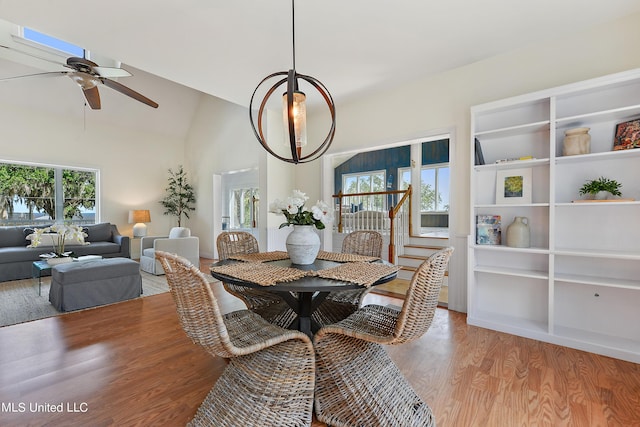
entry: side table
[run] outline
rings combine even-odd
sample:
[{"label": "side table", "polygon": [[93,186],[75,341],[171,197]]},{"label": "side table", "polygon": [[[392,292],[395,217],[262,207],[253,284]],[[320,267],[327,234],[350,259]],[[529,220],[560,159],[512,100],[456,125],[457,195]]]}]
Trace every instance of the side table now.
[{"label": "side table", "polygon": [[130,243],[130,258],[136,260],[140,259],[141,255],[141,237],[130,237],[129,241]]},{"label": "side table", "polygon": [[43,275],[50,275],[52,266],[45,260],[35,261],[32,264],[32,279],[38,278],[38,295],[41,296],[41,279]]}]

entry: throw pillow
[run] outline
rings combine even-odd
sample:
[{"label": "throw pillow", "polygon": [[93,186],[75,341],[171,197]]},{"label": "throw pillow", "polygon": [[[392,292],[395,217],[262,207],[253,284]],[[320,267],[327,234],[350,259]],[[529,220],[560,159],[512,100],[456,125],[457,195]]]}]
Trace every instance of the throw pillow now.
[{"label": "throw pillow", "polygon": [[112,234],[111,227],[111,223],[100,223],[86,226],[83,230],[89,236],[84,239],[89,242],[106,241],[111,241]]}]

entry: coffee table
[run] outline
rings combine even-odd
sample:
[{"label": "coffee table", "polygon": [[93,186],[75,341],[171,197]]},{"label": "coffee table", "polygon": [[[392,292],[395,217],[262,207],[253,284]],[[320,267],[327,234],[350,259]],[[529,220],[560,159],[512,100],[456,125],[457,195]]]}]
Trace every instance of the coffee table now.
[{"label": "coffee table", "polygon": [[38,296],[41,296],[41,280],[42,276],[50,275],[52,266],[45,260],[35,261],[32,264],[32,279],[38,278]]}]

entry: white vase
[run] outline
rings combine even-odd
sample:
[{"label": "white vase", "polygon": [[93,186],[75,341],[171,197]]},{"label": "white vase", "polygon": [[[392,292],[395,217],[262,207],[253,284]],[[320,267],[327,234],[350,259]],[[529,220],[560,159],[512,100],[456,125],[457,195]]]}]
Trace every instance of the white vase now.
[{"label": "white vase", "polygon": [[320,239],[313,225],[294,225],[294,230],[287,236],[286,243],[286,248],[292,263],[294,264],[305,265],[312,264],[315,260],[320,248]]},{"label": "white vase", "polygon": [[516,216],[511,224],[507,228],[507,246],[514,247],[522,248],[526,248],[530,246],[530,231],[528,222],[528,218]]},{"label": "white vase", "polygon": [[590,147],[591,137],[588,133],[591,128],[583,127],[581,128],[574,128],[565,131],[565,137],[563,143],[563,156],[585,154],[590,154]]}]

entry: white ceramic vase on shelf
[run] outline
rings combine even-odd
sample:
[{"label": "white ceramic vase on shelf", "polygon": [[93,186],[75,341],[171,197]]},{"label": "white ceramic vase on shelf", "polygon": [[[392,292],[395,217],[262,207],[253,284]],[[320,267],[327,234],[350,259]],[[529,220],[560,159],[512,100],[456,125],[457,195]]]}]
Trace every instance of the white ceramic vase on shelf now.
[{"label": "white ceramic vase on shelf", "polygon": [[293,264],[306,265],[312,264],[316,258],[320,248],[320,239],[313,225],[294,225],[294,230],[287,236],[286,243],[287,252]]},{"label": "white ceramic vase on shelf", "polygon": [[563,143],[563,156],[585,154],[590,154],[590,147],[591,137],[588,132],[591,129],[587,127],[582,127],[578,128],[569,129],[565,131],[565,137]]},{"label": "white ceramic vase on shelf", "polygon": [[511,224],[507,228],[507,246],[513,247],[524,248],[530,247],[530,236],[529,221],[527,217],[522,217],[516,216]]}]

